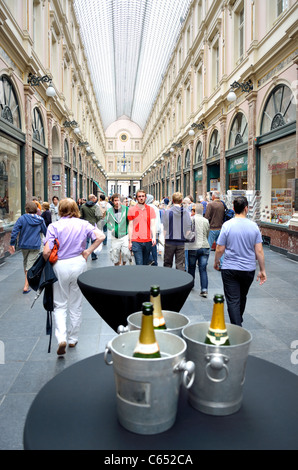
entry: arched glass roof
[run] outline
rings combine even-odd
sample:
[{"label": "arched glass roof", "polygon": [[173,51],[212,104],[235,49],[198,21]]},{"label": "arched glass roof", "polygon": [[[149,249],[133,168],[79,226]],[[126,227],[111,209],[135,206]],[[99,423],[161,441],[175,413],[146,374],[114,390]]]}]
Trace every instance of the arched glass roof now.
[{"label": "arched glass roof", "polygon": [[75,0],[74,4],[77,18],[79,24],[95,92],[97,97],[104,128],[122,116],[126,116],[144,129],[149,114],[162,81],[162,75],[165,71],[188,10],[191,0]]}]

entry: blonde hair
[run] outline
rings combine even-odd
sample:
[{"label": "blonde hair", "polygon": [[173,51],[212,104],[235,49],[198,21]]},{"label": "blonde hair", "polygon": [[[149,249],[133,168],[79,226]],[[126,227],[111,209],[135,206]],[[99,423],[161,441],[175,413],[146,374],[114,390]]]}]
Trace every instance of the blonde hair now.
[{"label": "blonde hair", "polygon": [[59,203],[59,216],[62,217],[68,217],[72,218],[73,217],[80,218],[80,213],[78,207],[76,203],[73,199],[69,198],[64,198],[66,199],[62,199]]},{"label": "blonde hair", "polygon": [[42,207],[44,210],[49,210],[50,206],[48,202],[44,201],[46,202],[43,202]]},{"label": "blonde hair", "polygon": [[183,199],[183,197],[182,193],[178,192],[174,192],[176,193],[173,193],[172,198],[172,202],[175,204],[181,204]]}]

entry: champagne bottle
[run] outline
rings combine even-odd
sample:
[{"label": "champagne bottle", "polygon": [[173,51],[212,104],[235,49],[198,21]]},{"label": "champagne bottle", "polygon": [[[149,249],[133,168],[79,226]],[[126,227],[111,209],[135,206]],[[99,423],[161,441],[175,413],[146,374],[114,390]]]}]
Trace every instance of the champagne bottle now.
[{"label": "champagne bottle", "polygon": [[153,304],[150,302],[144,302],[142,305],[142,320],[141,329],[139,337],[137,344],[133,353],[133,357],[140,358],[160,358],[161,356],[158,344],[155,335],[153,325]]},{"label": "champagne bottle", "polygon": [[160,291],[160,287],[153,285],[155,286],[151,286],[150,293],[150,301],[153,305],[153,323],[154,329],[166,329],[166,325],[164,317],[162,312],[161,299]]},{"label": "champagne bottle", "polygon": [[224,316],[224,299],[223,295],[215,294],[213,301],[214,301],[212,318],[208,332],[205,340],[205,344],[217,345],[222,346],[229,346],[230,343],[225,323]]}]

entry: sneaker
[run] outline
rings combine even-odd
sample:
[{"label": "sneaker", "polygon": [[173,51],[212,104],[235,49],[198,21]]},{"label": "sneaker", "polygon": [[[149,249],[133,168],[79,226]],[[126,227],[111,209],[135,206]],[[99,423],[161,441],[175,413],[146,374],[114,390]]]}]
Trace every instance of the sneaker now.
[{"label": "sneaker", "polygon": [[57,351],[57,355],[64,355],[66,351],[66,342],[62,342],[60,343],[59,343]]},{"label": "sneaker", "polygon": [[208,292],[206,291],[202,291],[200,294],[201,297],[207,298],[208,294]]},{"label": "sneaker", "polygon": [[76,347],[76,346],[78,342],[79,341],[75,341],[77,342],[71,343],[68,344],[69,348],[73,348]]}]

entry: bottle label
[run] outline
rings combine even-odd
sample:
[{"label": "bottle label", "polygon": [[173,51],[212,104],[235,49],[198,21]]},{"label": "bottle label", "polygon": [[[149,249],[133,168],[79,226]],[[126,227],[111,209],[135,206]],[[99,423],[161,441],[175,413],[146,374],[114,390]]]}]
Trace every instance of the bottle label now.
[{"label": "bottle label", "polygon": [[134,351],[134,355],[135,353],[147,355],[154,354],[158,352],[159,352],[159,348],[157,342],[148,344],[141,343],[138,341]]},{"label": "bottle label", "polygon": [[223,330],[209,328],[207,335],[207,337],[213,345],[214,344],[219,345],[223,345],[228,339],[227,329]]}]

